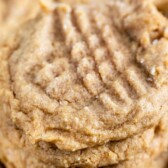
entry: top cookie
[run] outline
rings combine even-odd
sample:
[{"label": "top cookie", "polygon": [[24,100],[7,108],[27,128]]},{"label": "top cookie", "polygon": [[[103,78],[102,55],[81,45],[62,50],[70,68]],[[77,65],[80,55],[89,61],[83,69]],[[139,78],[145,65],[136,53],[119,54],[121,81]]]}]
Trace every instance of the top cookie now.
[{"label": "top cookie", "polygon": [[59,149],[64,150],[73,151],[105,143],[106,142],[120,140],[143,131],[157,123],[168,107],[168,88],[167,84],[168,72],[168,38],[167,19],[159,12],[153,4],[148,1],[137,0],[127,1],[108,1],[98,2],[80,5],[70,5],[63,3],[56,3],[55,8],[49,12],[43,12],[35,19],[27,23],[23,28],[12,45],[10,54],[4,59],[8,67],[3,71],[8,73],[10,78],[9,83],[11,92],[13,92],[13,97],[10,102],[13,120],[19,128],[24,130],[27,135],[34,143],[42,141],[54,143]]}]

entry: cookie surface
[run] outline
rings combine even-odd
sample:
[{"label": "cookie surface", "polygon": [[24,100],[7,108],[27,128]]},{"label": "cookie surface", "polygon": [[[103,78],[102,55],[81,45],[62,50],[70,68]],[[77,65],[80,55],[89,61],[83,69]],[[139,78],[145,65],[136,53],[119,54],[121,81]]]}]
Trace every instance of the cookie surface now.
[{"label": "cookie surface", "polygon": [[45,168],[62,167],[99,167],[117,164],[117,168],[150,165],[148,161],[143,163],[136,159],[137,155],[147,156],[152,158],[162,152],[167,146],[168,132],[167,101],[168,97],[167,78],[167,19],[148,1],[118,1],[113,2],[107,1],[82,5],[77,4],[72,6],[68,4],[56,3],[55,9],[49,9],[22,27],[22,31],[16,34],[16,38],[10,40],[0,45],[0,159],[10,168],[41,167]]},{"label": "cookie surface", "polygon": [[58,2],[56,9],[48,13],[43,13],[24,27],[22,32],[17,37],[18,43],[15,44],[15,48],[6,60],[8,67],[10,91],[14,94],[10,101],[13,120],[18,127],[24,131],[33,144],[42,141],[55,144],[60,150],[74,151],[126,138],[139,133],[156,124],[166,111],[168,98],[167,75],[167,61],[168,51],[167,47],[168,43],[167,36],[167,21],[165,17],[161,15],[153,5],[145,1],[128,2],[118,1],[109,1],[93,4],[69,6]]}]

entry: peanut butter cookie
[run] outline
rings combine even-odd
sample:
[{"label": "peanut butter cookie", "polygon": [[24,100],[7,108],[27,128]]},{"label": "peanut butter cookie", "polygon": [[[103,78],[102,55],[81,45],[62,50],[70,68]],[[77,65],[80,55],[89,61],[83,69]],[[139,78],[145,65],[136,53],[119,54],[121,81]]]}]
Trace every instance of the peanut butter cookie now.
[{"label": "peanut butter cookie", "polygon": [[167,148],[168,128],[167,124],[168,94],[168,20],[156,7],[151,1],[141,0],[121,0],[113,1],[108,0],[104,1],[95,1],[84,4],[55,2],[52,7],[42,3],[43,10],[37,16],[16,30],[12,39],[8,33],[6,42],[0,43],[0,117],[2,121],[0,125],[0,158],[7,166],[20,168],[31,167],[56,168],[67,167],[99,167],[115,164],[119,166],[140,154],[155,157]]},{"label": "peanut butter cookie", "polygon": [[14,93],[11,102],[11,108],[13,121],[17,124],[19,128],[23,129],[29,137],[33,143],[41,141],[54,143],[60,149],[69,151],[73,151],[90,147],[111,141],[124,139],[128,137],[141,132],[150,127],[155,125],[168,108],[167,65],[168,54],[167,25],[167,19],[157,11],[154,5],[145,1],[128,2],[118,1],[113,2],[109,1],[95,4],[70,6],[67,4],[57,3],[55,10],[48,13],[43,13],[24,27],[22,33],[17,36],[18,42],[16,48],[6,60],[8,65],[10,80],[10,91]]}]

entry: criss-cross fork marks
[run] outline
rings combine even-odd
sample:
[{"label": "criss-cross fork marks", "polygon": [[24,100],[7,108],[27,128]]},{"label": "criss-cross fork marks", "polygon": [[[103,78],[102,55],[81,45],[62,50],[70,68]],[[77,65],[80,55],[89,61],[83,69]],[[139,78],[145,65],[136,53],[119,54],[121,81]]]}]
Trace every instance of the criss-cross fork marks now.
[{"label": "criss-cross fork marks", "polygon": [[[25,29],[26,34],[25,39],[21,46],[11,57],[9,61],[10,65],[10,70],[14,87],[13,87],[17,103],[12,106],[14,116],[19,125],[30,137],[33,143],[41,141],[51,142],[57,145],[59,149],[72,151],[89,147],[115,140],[121,140],[133,135],[147,128],[157,121],[159,115],[155,115],[159,111],[160,116],[163,114],[159,107],[162,102],[158,105],[153,95],[158,94],[156,89],[147,80],[148,76],[144,68],[140,66],[136,60],[136,54],[141,48],[137,43],[136,39],[130,39],[125,31],[126,27],[122,24],[124,21],[115,2],[113,8],[118,9],[119,21],[116,20],[111,12],[111,6],[107,3],[101,3],[100,6],[84,5],[80,5],[70,6],[60,3],[54,11],[40,16],[33,22],[33,29]],[[21,121],[20,116],[22,113],[27,124]],[[126,3],[119,0],[118,3]]]},{"label": "criss-cross fork marks", "polygon": [[[47,68],[49,71],[53,71],[56,76],[48,75],[48,83],[45,87],[49,95],[55,98],[67,91],[63,89],[59,94],[60,87],[62,87],[72,85],[71,88],[73,87],[74,81],[80,81],[80,84],[87,93],[88,97],[93,97],[92,101],[99,100],[106,109],[114,111],[114,113],[123,111],[122,108],[126,105],[130,106],[133,101],[146,93],[150,86],[146,80],[147,76],[138,65],[135,60],[135,53],[131,50],[131,46],[128,42],[128,40],[124,32],[119,32],[113,20],[110,16],[110,6],[105,5],[106,12],[104,12],[98,8],[94,8],[85,6],[77,6],[73,8],[67,6],[63,6],[56,9],[54,17],[58,18],[60,26],[55,28],[56,34],[60,33],[64,40],[63,45],[69,49],[69,55],[67,54],[59,59],[56,55],[43,69]],[[55,88],[55,93],[51,95],[49,87],[51,83]],[[68,71],[74,75],[74,79],[67,75]],[[54,72],[55,68],[59,73]],[[84,106],[88,105],[87,102]]]},{"label": "criss-cross fork marks", "polygon": [[[65,40],[65,45],[71,48],[71,58],[69,58],[72,63],[76,64],[76,73],[82,80],[83,85],[91,95],[98,97],[104,105],[112,108],[121,106],[121,101],[125,103],[132,103],[132,98],[138,97],[146,93],[146,89],[147,84],[141,71],[133,62],[132,54],[126,46],[119,40],[122,39],[122,34],[118,39],[119,34],[111,22],[112,19],[103,14],[101,11],[99,12],[93,10],[92,13],[87,7],[81,6],[74,9],[69,8],[65,10],[57,9],[57,15],[60,19],[62,27]],[[132,95],[136,93],[136,95]]]}]

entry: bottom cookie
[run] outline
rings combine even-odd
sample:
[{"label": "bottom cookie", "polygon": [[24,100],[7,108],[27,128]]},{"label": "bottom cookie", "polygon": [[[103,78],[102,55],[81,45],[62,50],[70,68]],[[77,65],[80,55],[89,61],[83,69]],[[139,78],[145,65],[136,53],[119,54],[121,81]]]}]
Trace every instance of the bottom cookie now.
[{"label": "bottom cookie", "polygon": [[[6,96],[0,96],[0,104],[4,104],[0,108],[0,116],[1,120],[0,125],[0,158],[7,168],[58,168],[73,167],[92,168],[105,166],[115,164],[112,168],[134,168],[133,165],[137,168],[149,168],[146,166],[150,165],[150,161],[148,162],[149,159],[144,158],[145,154],[148,158],[156,156],[163,152],[166,147],[167,149],[168,128],[167,123],[168,118],[166,114],[159,123],[157,127],[147,130],[139,135],[134,136],[122,141],[108,143],[98,147],[89,148],[82,151],[71,152],[61,151],[57,149],[55,145],[42,142],[34,145],[30,143],[23,131],[18,128],[12,121],[10,115],[11,114],[10,107],[8,104],[8,97],[10,97],[10,93],[6,90]],[[4,88],[0,93],[5,92]],[[140,156],[137,160],[137,155]]]}]

